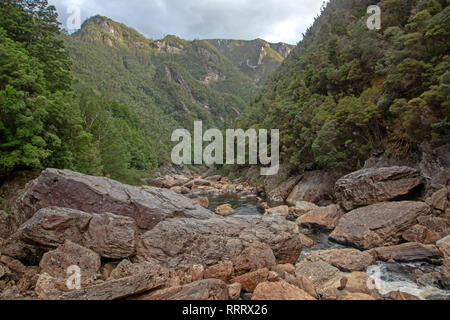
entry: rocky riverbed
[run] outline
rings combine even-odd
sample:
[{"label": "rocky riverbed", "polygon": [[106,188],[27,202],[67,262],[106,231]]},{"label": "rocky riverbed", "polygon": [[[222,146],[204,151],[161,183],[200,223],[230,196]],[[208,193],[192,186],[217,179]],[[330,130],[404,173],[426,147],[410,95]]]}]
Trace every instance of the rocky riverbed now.
[{"label": "rocky riverbed", "polygon": [[[356,172],[337,180],[331,196],[328,177],[317,183],[316,175],[307,174],[305,178],[284,179],[281,183],[266,182],[264,189],[242,180],[231,180],[225,177],[169,176],[146,180],[148,186],[136,187],[124,185],[109,179],[88,176],[65,170],[47,169],[28,183],[9,181],[0,188],[1,194],[6,195],[0,215],[0,299],[101,300],[126,299],[157,300],[166,299],[219,300],[392,300],[449,299],[450,295],[450,189],[442,184],[422,200],[418,190],[425,188],[426,182],[420,171],[407,167],[381,167]],[[78,286],[73,287],[73,266],[79,269]],[[12,194],[5,189],[18,191]]]}]

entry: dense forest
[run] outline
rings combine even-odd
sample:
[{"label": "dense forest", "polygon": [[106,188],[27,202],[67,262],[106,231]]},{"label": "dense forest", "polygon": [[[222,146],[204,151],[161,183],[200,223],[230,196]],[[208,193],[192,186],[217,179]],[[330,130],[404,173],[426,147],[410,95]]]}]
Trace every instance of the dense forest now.
[{"label": "dense forest", "polygon": [[80,30],[71,35],[60,29],[56,9],[43,0],[30,1],[0,0],[1,65],[0,70],[0,178],[20,169],[41,169],[47,167],[66,168],[89,174],[107,176],[129,183],[139,183],[141,178],[170,160],[171,134],[175,128],[192,128],[194,120],[202,120],[206,126],[222,128],[231,123],[246,107],[257,91],[261,77],[267,78],[281,63],[289,46],[282,44],[273,45],[283,57],[262,40],[253,48],[253,42],[236,42],[247,50],[253,49],[246,56],[256,63],[262,58],[257,76],[240,70],[239,64],[222,53],[209,41],[186,41],[174,36],[168,36],[161,40],[149,40],[133,29],[104,17],[96,16],[85,21]]},{"label": "dense forest", "polygon": [[[450,141],[450,8],[446,0],[331,0],[323,9],[313,26],[308,29],[303,39],[268,82],[241,118],[240,125],[247,127],[277,128],[281,130],[282,158],[293,171],[301,164],[312,164],[317,167],[337,171],[348,171],[362,167],[366,159],[373,154],[384,153],[398,157],[414,152],[423,141],[438,145]],[[368,6],[375,4],[381,8],[382,30],[369,30],[366,24]]]},{"label": "dense forest", "polygon": [[[414,151],[423,141],[438,145],[450,141],[450,59],[449,55],[450,9],[446,0],[330,0],[297,47],[281,44],[270,44],[263,41],[205,40],[186,41],[170,35],[160,40],[150,40],[128,27],[101,16],[91,17],[73,36],[61,31],[56,9],[44,0],[23,1],[15,0],[0,0],[0,178],[16,170],[52,167],[73,169],[88,174],[108,176],[129,183],[138,183],[141,177],[169,161],[171,147],[170,136],[175,128],[191,128],[195,119],[203,120],[206,126],[224,128],[229,125],[247,128],[275,128],[281,131],[282,159],[293,171],[301,164],[312,164],[319,168],[343,171],[359,168],[370,155],[382,152],[396,156],[402,156]],[[377,3],[382,11],[382,30],[367,29],[367,7]]]}]

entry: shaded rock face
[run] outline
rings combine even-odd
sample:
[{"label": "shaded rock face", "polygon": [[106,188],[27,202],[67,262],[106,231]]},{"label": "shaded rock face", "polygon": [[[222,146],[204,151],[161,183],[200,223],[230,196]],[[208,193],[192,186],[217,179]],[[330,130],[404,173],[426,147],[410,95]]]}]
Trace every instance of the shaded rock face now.
[{"label": "shaded rock face", "polygon": [[424,181],[417,170],[409,167],[391,167],[387,168],[364,169],[350,174],[338,180],[335,186],[335,192],[338,202],[348,211],[363,206],[395,199],[399,197],[408,195],[422,185]]},{"label": "shaded rock face", "polygon": [[310,254],[306,259],[312,262],[323,261],[328,263],[344,272],[364,271],[371,265],[375,263],[375,259],[370,253],[366,252],[362,252],[358,250],[354,249],[338,249],[334,250],[322,250],[316,251]]},{"label": "shaded rock face", "polygon": [[253,294],[252,299],[256,301],[261,300],[293,300],[298,301],[313,300],[317,300],[311,296],[307,293],[296,286],[292,285],[285,281],[280,281],[278,282],[264,282],[258,285]]},{"label": "shaded rock face", "polygon": [[134,255],[136,244],[136,222],[131,218],[108,213],[104,214],[91,214],[76,210],[64,208],[51,207],[39,210],[34,216],[20,227],[17,233],[18,237],[27,242],[40,245],[46,247],[57,247],[68,240],[91,249],[106,258],[117,259],[122,259]]},{"label": "shaded rock face", "polygon": [[332,230],[336,227],[344,213],[344,211],[337,205],[328,205],[330,206],[317,208],[312,210],[305,214],[301,216],[297,219],[296,223],[303,226],[311,228],[317,228],[327,230]]},{"label": "shaded rock face", "polygon": [[305,172],[301,180],[294,188],[287,199],[287,203],[292,206],[295,206],[297,202],[304,201],[314,203],[318,205],[329,205],[334,198],[334,185],[335,181],[330,174],[324,171],[311,171],[309,172]]},{"label": "shaded rock face", "polygon": [[342,217],[337,227],[330,236],[330,239],[339,243],[346,244],[365,250],[382,246],[386,246],[398,244],[401,240],[402,233],[411,227],[416,223],[418,217],[426,215],[430,213],[430,208],[426,203],[409,201],[401,202],[387,202],[375,204],[370,206],[357,209],[348,213]]},{"label": "shaded rock face", "polygon": [[68,268],[72,266],[79,266],[81,273],[81,279],[82,283],[93,281],[95,277],[99,272],[101,265],[100,256],[92,251],[69,241],[55,250],[44,254],[40,264],[41,273],[46,273],[53,277],[64,281],[69,277]]},{"label": "shaded rock face", "polygon": [[365,168],[377,168],[388,167],[398,165],[402,165],[411,167],[417,169],[425,180],[426,190],[426,194],[429,196],[443,187],[444,186],[450,186],[450,144],[445,145],[435,149],[428,143],[421,144],[417,153],[409,154],[405,159],[397,159],[384,155],[372,158],[366,161]]},{"label": "shaded rock face", "polygon": [[371,251],[375,257],[380,260],[386,261],[393,260],[397,262],[407,262],[426,261],[432,263],[437,263],[442,262],[443,255],[437,247],[433,245],[425,245],[418,243],[407,243],[395,246],[377,248],[372,250]]},{"label": "shaded rock face", "polygon": [[0,238],[5,239],[6,239],[10,236],[12,227],[11,224],[10,216],[4,211],[0,210]]},{"label": "shaded rock face", "polygon": [[275,258],[280,263],[296,263],[302,249],[297,230],[281,216],[264,217],[254,216],[242,216],[223,219],[214,218],[209,220],[177,219],[167,220],[162,222],[152,230],[142,235],[139,240],[137,248],[137,261],[155,261],[169,268],[200,264],[208,267],[227,261],[233,262],[236,273],[240,274],[266,267],[271,268],[275,263]]},{"label": "shaded rock face", "polygon": [[302,176],[289,177],[289,173],[285,165],[280,165],[280,167],[277,175],[269,176],[265,178],[264,184],[264,188],[267,195],[267,199],[271,207],[272,206],[276,206],[284,204],[285,201],[295,186],[300,180]]},{"label": "shaded rock face", "polygon": [[206,219],[212,216],[211,212],[193,203],[188,199],[171,191],[149,187],[132,187],[106,178],[94,177],[81,174],[66,170],[46,169],[39,177],[28,184],[23,192],[15,201],[13,209],[18,226],[24,223],[34,215],[40,209],[53,206],[69,208],[91,213],[111,213],[133,218],[140,229],[149,230],[156,226],[161,221],[175,217]]},{"label": "shaded rock face", "polygon": [[141,297],[142,300],[191,300],[195,301],[214,300],[229,300],[228,287],[225,282],[215,279],[208,279],[206,280],[202,280],[182,286],[178,286],[157,291],[148,295]]},{"label": "shaded rock face", "polygon": [[290,178],[283,182],[275,188],[268,191],[267,194],[268,201],[272,206],[275,205],[279,205],[283,204],[291,193],[294,188],[302,178],[301,176],[296,176]]}]

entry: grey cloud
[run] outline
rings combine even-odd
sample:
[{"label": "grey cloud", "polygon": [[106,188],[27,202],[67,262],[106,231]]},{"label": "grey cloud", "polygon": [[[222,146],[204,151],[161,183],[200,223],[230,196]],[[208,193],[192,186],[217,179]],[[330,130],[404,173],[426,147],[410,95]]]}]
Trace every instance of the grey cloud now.
[{"label": "grey cloud", "polygon": [[107,0],[50,0],[49,2],[57,7],[60,16],[60,20],[64,25],[68,17],[67,8],[73,4],[80,7],[83,20],[93,15],[100,14],[132,27],[150,38],[157,39],[169,34],[173,34],[185,39],[231,38],[248,40],[259,38],[274,42],[282,41],[294,44],[301,40],[301,35],[312,22],[319,12],[322,1],[318,0]]}]

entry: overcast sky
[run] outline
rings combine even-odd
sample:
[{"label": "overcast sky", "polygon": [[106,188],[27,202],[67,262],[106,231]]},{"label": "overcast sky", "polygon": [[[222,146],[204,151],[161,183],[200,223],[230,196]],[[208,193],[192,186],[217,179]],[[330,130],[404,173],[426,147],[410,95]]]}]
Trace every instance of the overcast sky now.
[{"label": "overcast sky", "polygon": [[261,38],[270,42],[283,42],[295,44],[301,40],[302,34],[313,22],[320,10],[323,0],[49,0],[49,3],[55,5],[60,16],[60,20],[64,28],[70,14],[67,12],[69,8],[74,6],[80,9],[82,21],[91,16],[98,14],[105,16],[134,28],[141,33],[152,39],[159,39],[169,34],[175,35],[188,40],[197,39],[223,38],[242,39],[247,40]]}]

